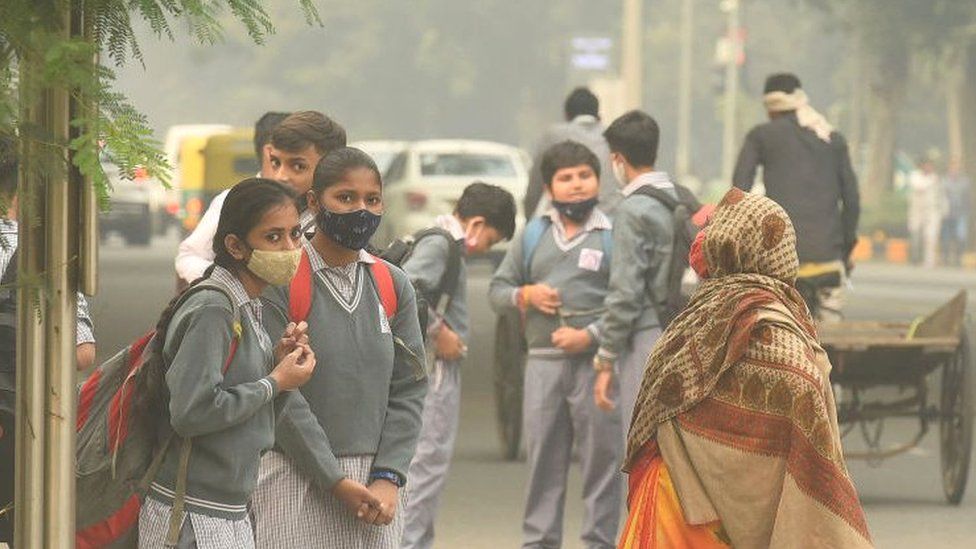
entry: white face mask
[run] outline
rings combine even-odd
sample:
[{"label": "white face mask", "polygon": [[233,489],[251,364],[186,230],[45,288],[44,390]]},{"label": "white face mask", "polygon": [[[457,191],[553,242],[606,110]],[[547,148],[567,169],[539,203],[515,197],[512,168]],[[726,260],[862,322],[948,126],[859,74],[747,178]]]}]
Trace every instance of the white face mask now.
[{"label": "white face mask", "polygon": [[626,186],[629,183],[626,179],[626,172],[623,163],[614,161],[611,161],[611,165],[612,171],[620,187]]}]

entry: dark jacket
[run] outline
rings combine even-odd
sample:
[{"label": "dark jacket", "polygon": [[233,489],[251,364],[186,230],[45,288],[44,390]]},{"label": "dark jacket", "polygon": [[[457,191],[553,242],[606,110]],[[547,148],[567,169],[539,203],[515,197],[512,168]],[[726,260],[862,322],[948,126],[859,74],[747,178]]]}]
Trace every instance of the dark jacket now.
[{"label": "dark jacket", "polygon": [[858,220],[860,212],[858,184],[852,168],[846,141],[839,132],[832,132],[830,143],[821,140],[811,131],[799,126],[795,114],[787,114],[752,129],[747,136],[736,165],[733,180],[734,186],[746,191],[752,188],[757,169],[761,164],[767,196],[782,206],[790,216],[798,236],[797,250],[801,263],[834,261],[847,258],[856,241]]}]

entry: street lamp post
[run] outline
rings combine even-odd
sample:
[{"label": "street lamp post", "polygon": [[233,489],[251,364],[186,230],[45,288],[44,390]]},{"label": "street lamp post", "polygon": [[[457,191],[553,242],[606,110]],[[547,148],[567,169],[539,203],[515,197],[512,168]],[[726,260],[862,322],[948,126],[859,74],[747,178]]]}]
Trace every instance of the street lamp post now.
[{"label": "street lamp post", "polygon": [[689,174],[690,163],[691,119],[692,89],[692,69],[694,0],[683,0],[681,23],[681,47],[679,91],[678,119],[675,168],[679,179]]},{"label": "street lamp post", "polygon": [[624,86],[625,109],[641,108],[642,100],[642,88],[643,70],[642,51],[643,39],[642,8],[643,0],[624,0],[622,22],[622,45],[621,76]]},{"label": "street lamp post", "polygon": [[741,45],[739,15],[740,5],[739,0],[721,0],[720,9],[727,14],[727,38],[729,46],[726,64],[724,107],[722,178],[724,182],[731,183],[734,167],[736,151],[735,135],[736,131],[737,105],[737,100],[739,81],[738,65]]}]

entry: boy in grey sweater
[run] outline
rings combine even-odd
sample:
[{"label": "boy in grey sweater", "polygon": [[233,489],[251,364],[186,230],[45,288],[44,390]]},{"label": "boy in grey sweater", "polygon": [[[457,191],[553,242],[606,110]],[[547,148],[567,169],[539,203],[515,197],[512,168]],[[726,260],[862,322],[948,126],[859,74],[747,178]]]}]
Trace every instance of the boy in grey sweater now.
[{"label": "boy in grey sweater", "polygon": [[405,527],[401,548],[429,548],[433,545],[436,511],[446,479],[458,426],[461,385],[461,365],[466,355],[469,332],[466,257],[485,253],[493,246],[503,240],[510,240],[514,234],[516,209],[514,198],[509,192],[497,186],[476,182],[466,187],[456,206],[454,214],[437,217],[434,226],[440,233],[430,233],[417,240],[412,253],[403,264],[403,269],[431,306],[428,328],[428,356],[433,356],[433,365],[423,411],[423,422],[416,451],[408,472],[409,495],[404,517]]},{"label": "boy in grey sweater", "polygon": [[[647,186],[675,193],[674,187],[667,174],[654,170],[659,140],[658,124],[646,113],[635,110],[622,115],[609,126],[605,133],[610,148],[614,171],[618,173],[618,181],[625,182],[622,192],[624,198],[615,211],[613,238],[615,253],[613,258],[606,312],[603,318],[603,332],[599,350],[594,360],[594,367],[598,372],[595,396],[597,405],[607,412],[616,408],[613,393],[619,391],[619,413],[625,425],[629,426],[647,357],[663,331],[659,314],[667,297],[667,281],[674,237],[672,214],[660,201],[640,193],[641,188]],[[618,375],[620,383],[613,383]]]},{"label": "boy in grey sweater", "polygon": [[543,217],[532,220],[512,246],[492,279],[489,296],[496,311],[518,308],[524,315],[529,354],[525,373],[523,414],[529,469],[526,506],[523,523],[523,548],[560,547],[562,540],[562,521],[567,475],[576,438],[583,475],[585,511],[582,538],[585,547],[615,547],[622,491],[618,471],[622,450],[622,432],[619,414],[598,411],[592,398],[595,375],[590,363],[603,331],[601,319],[610,275],[610,220],[597,208],[600,168],[599,160],[588,148],[576,142],[565,141],[553,146],[542,156],[541,169],[553,206]]}]

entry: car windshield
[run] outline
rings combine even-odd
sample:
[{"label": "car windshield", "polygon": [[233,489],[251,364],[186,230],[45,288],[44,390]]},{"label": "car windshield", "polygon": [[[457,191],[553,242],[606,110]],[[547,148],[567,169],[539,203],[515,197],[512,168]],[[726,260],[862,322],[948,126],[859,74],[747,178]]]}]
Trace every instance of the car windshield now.
[{"label": "car windshield", "polygon": [[510,157],[505,155],[491,154],[461,153],[422,153],[420,157],[421,176],[479,176],[512,177],[516,176],[516,170]]}]

